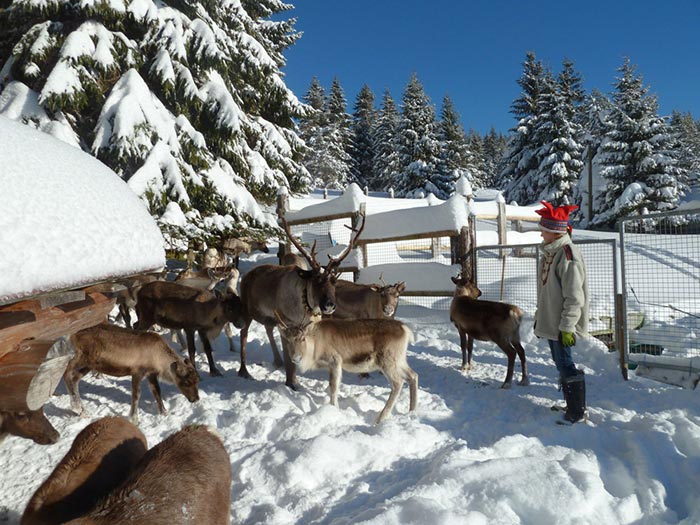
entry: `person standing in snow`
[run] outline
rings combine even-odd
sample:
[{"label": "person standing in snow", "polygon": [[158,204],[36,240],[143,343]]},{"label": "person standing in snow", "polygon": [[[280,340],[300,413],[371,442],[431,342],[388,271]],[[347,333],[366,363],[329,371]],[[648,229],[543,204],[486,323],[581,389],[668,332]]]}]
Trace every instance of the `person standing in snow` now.
[{"label": "person standing in snow", "polygon": [[572,356],[572,348],[576,343],[576,337],[587,336],[588,328],[589,303],[586,266],[579,249],[572,242],[570,235],[571,229],[568,223],[570,213],[579,206],[566,206],[554,207],[550,202],[542,201],[544,208],[535,211],[541,216],[539,226],[543,240],[542,247],[543,252],[539,270],[537,304],[537,310],[535,316],[535,335],[548,340],[551,353],[559,374],[559,379],[566,403],[565,420],[572,423],[578,422],[584,418],[586,409],[584,372],[576,368]]}]

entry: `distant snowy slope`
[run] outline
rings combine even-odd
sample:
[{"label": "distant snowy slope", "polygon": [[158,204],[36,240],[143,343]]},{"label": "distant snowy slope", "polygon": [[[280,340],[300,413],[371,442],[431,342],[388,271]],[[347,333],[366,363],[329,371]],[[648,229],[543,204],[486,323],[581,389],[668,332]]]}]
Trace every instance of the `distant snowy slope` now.
[{"label": "distant snowy slope", "polygon": [[46,134],[0,116],[0,192],[2,204],[0,208],[0,305],[41,292],[74,287],[118,276],[123,276],[161,268],[164,264],[163,239],[157,226],[142,202],[114,172],[93,157]]}]

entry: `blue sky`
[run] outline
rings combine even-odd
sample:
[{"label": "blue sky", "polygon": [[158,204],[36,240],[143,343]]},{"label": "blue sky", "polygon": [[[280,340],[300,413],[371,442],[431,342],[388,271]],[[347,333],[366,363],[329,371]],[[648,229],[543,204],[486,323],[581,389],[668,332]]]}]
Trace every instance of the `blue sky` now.
[{"label": "blue sky", "polygon": [[518,80],[526,52],[530,50],[556,73],[560,71],[562,60],[568,56],[583,77],[586,90],[595,88],[609,94],[625,55],[636,65],[650,91],[658,96],[661,114],[665,115],[676,109],[700,117],[700,1],[696,0],[590,0],[586,2],[517,0],[351,0],[288,0],[295,7],[289,14],[297,18],[296,28],[305,34],[285,55],[288,61],[284,71],[287,85],[302,99],[314,75],[327,90],[334,77],[338,78],[346,94],[350,114],[358,91],[366,83],[371,88],[378,103],[387,87],[398,104],[413,71],[417,74],[438,111],[445,93],[452,98],[465,126],[485,134],[492,126],[504,133],[516,123],[509,111],[511,103],[519,94]]}]

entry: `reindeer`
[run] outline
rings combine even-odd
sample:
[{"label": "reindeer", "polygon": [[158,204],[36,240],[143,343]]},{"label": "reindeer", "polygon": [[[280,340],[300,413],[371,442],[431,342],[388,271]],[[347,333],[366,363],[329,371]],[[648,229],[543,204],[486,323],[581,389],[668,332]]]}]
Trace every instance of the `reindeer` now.
[{"label": "reindeer", "polygon": [[312,268],[310,266],[304,258],[298,254],[291,252],[286,252],[280,259],[280,265],[285,266],[296,266],[304,270],[309,270]]},{"label": "reindeer", "polygon": [[132,399],[130,417],[134,423],[138,423],[138,408],[141,380],[146,377],[161,414],[166,413],[162,400],[158,378],[174,383],[190,402],[199,400],[198,387],[199,378],[191,361],[180,357],[170,348],[160,335],[153,332],[136,331],[112,325],[104,324],[82,330],[71,336],[71,342],[75,349],[75,354],[69,363],[64,374],[64,380],[71,396],[71,407],[78,414],[83,413],[79,393],[79,380],[91,370],[115,377],[132,376]]},{"label": "reindeer", "polygon": [[57,525],[81,516],[93,510],[99,499],[106,496],[125,480],[147,451],[147,442],[142,432],[126,419],[119,417],[105,417],[88,425],[76,436],[70,449],[44,482],[36,491],[30,499],[20,521],[20,525]]},{"label": "reindeer", "polygon": [[258,250],[264,253],[269,253],[269,249],[264,242],[254,241],[244,241],[244,240],[232,237],[224,240],[222,244],[222,251],[225,253],[229,253],[233,258],[235,267],[239,268],[239,258],[242,253],[249,254],[256,250]]},{"label": "reindeer", "polygon": [[225,252],[220,253],[215,247],[209,247],[205,252],[203,256],[202,269],[213,268],[226,268],[231,266],[231,262]]},{"label": "reindeer", "polygon": [[195,348],[194,332],[197,331],[204,346],[209,366],[210,376],[221,376],[214,363],[210,339],[219,335],[225,323],[231,322],[238,328],[242,328],[245,319],[241,299],[235,294],[219,296],[205,290],[200,290],[175,283],[158,281],[144,285],[139,294],[139,301],[137,305],[138,329],[147,329],[156,323],[167,328],[176,329],[184,329],[187,337],[187,346],[190,359],[194,366]]},{"label": "reindeer", "polygon": [[457,277],[451,277],[456,287],[450,309],[450,319],[458,329],[462,353],[462,371],[472,368],[472,352],[474,339],[493,342],[506,353],[508,360],[508,366],[505,380],[501,388],[511,388],[516,352],[520,360],[522,372],[520,385],[528,385],[529,381],[524,350],[521,344],[519,330],[523,314],[517,306],[493,301],[477,300],[481,296],[481,292],[475,284],[466,275],[464,271]]},{"label": "reindeer", "polygon": [[275,366],[279,366],[284,362],[286,379],[285,384],[292,389],[296,389],[296,372],[294,364],[289,358],[288,341],[282,336],[284,360],[281,357],[275,342],[273,330],[277,323],[275,310],[292,323],[300,323],[308,315],[332,314],[336,307],[335,284],[338,275],[337,271],[342,261],[351,251],[364,227],[364,214],[362,214],[362,223],[352,236],[348,245],[336,258],[330,257],[327,265],[323,268],[316,259],[314,245],[309,253],[294,236],[286,219],[282,216],[280,220],[289,239],[310,265],[311,270],[304,270],[295,266],[281,266],[270,264],[256,266],[244,276],[241,282],[241,298],[244,305],[245,321],[241,330],[241,364],[237,375],[247,378],[251,378],[246,366],[246,344],[249,327],[253,319],[264,326],[274,355]]},{"label": "reindeer", "polygon": [[36,410],[0,410],[0,443],[8,434],[33,440],[37,444],[44,445],[53,444],[57,442],[60,436],[56,430],[51,424],[44,414],[42,407]]},{"label": "reindeer", "polygon": [[[180,273],[173,282],[194,288],[213,291],[222,283],[224,283],[224,294],[234,295],[238,295],[237,288],[240,273],[237,268],[225,267],[221,269],[209,268],[204,268],[200,270],[194,270],[188,269]],[[233,332],[230,321],[224,325],[225,333],[229,341],[229,348],[231,352],[235,352],[235,347],[233,337]],[[180,332],[178,330],[178,337],[183,348],[185,346]]]},{"label": "reindeer", "polygon": [[141,287],[145,284],[163,279],[163,275],[149,274],[143,274],[124,280],[119,283],[125,285],[127,289],[121,291],[116,294],[116,303],[118,307],[119,313],[128,328],[132,328],[131,319],[131,314],[130,310],[136,306],[138,293]]},{"label": "reindeer", "polygon": [[383,286],[359,284],[339,279],[336,283],[336,309],[332,316],[338,319],[370,319],[393,318],[397,308],[400,294],[405,290],[405,282],[401,281],[391,285],[387,285],[380,276]]},{"label": "reindeer", "polygon": [[220,438],[210,429],[201,425],[192,425],[184,428],[166,439],[148,451],[131,473],[127,480],[101,500],[93,510],[81,517],[69,521],[65,525],[125,525],[129,524],[176,525],[192,524],[225,525],[230,524],[231,471],[230,458]]},{"label": "reindeer", "polygon": [[409,411],[415,410],[417,401],[418,375],[407,363],[406,356],[408,344],[414,342],[414,336],[410,329],[400,322],[392,319],[372,319],[350,320],[324,319],[317,322],[309,322],[295,326],[290,326],[277,314],[279,324],[285,337],[293,342],[292,349],[292,360],[303,372],[309,369],[328,368],[330,372],[329,384],[331,405],[337,406],[337,392],[342,376],[342,370],[359,373],[367,373],[379,369],[391,384],[391,391],[386,404],[376,420],[377,424],[390,415],[404,382],[408,381],[410,388],[410,398]]}]

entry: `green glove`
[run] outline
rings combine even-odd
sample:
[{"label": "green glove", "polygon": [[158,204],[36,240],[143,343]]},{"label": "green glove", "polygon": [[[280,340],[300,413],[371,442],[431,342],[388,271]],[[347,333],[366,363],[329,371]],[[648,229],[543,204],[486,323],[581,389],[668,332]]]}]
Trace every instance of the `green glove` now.
[{"label": "green glove", "polygon": [[569,347],[574,346],[576,342],[576,338],[574,333],[562,331],[561,333],[560,331],[560,339],[563,345]]}]

